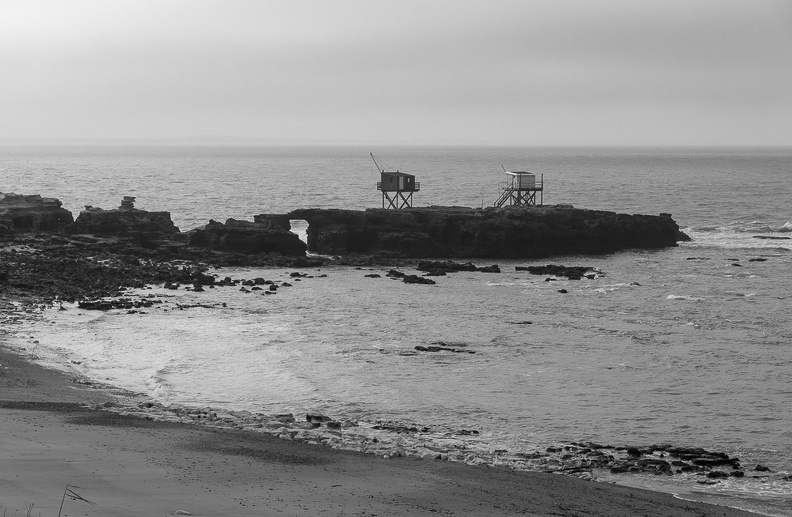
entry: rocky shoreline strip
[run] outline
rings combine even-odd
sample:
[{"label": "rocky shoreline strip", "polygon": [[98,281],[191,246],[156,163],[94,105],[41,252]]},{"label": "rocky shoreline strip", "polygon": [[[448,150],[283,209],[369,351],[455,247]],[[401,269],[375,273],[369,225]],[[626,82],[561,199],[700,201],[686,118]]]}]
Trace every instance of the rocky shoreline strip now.
[{"label": "rocky shoreline strip", "polygon": [[458,462],[470,465],[501,467],[517,470],[564,474],[596,481],[598,471],[606,471],[612,474],[649,474],[661,476],[684,475],[700,484],[714,484],[725,478],[743,478],[765,481],[773,479],[792,482],[792,476],[774,472],[765,465],[742,466],[739,459],[722,452],[697,447],[675,446],[670,444],[642,446],[616,446],[585,442],[562,443],[539,450],[514,452],[503,449],[493,449],[475,429],[439,430],[415,424],[381,421],[365,422],[346,420],[338,421],[326,415],[310,414],[298,417],[291,413],[270,415],[250,412],[160,404],[150,400],[131,405],[107,402],[93,408],[123,416],[163,422],[194,424],[268,434],[280,439],[375,455],[383,459],[407,457],[429,460]]}]

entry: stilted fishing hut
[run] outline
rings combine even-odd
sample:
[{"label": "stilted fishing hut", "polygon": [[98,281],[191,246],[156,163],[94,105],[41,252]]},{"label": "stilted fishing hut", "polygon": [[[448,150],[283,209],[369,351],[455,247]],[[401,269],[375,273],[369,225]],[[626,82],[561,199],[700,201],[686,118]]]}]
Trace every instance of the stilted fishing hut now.
[{"label": "stilted fishing hut", "polygon": [[381,181],[377,182],[377,189],[382,192],[382,208],[393,209],[412,208],[413,193],[420,190],[420,183],[415,181],[415,176],[398,171],[386,171],[383,165],[370,153],[371,157],[381,176]]},{"label": "stilted fishing hut", "polygon": [[537,192],[538,194],[538,204],[543,205],[543,174],[540,174],[538,179],[535,173],[524,171],[508,171],[504,168],[507,178],[506,182],[501,186],[501,194],[493,206],[500,207],[507,205],[510,206],[520,206],[537,205]]}]

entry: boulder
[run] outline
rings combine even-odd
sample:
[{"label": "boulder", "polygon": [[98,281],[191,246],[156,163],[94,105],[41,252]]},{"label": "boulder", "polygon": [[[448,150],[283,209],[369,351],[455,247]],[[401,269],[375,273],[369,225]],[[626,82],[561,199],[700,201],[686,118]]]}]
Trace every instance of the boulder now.
[{"label": "boulder", "polygon": [[707,472],[706,476],[707,478],[720,479],[728,478],[729,474],[725,472],[717,470]]},{"label": "boulder", "polygon": [[404,275],[402,278],[402,282],[410,284],[420,284],[433,285],[437,283],[434,280],[416,275]]}]

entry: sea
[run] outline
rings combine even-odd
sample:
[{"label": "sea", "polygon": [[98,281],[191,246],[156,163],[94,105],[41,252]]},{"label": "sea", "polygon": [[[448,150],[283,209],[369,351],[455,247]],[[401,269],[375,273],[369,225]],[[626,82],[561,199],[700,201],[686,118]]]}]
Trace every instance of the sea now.
[{"label": "sea", "polygon": [[[669,213],[691,239],[672,248],[519,260],[469,260],[480,266],[499,264],[501,273],[461,272],[435,278],[436,285],[406,284],[386,277],[388,268],[326,265],[312,268],[226,268],[212,273],[242,279],[259,277],[292,284],[273,296],[232,288],[170,291],[153,285],[138,294],[158,296],[164,303],[145,311],[86,311],[65,303],[65,311],[52,308],[10,328],[16,343],[42,363],[146,395],[162,403],[269,413],[320,413],[338,420],[399,422],[433,430],[475,429],[478,448],[526,453],[573,441],[636,446],[664,444],[707,448],[739,457],[748,476],[700,485],[701,477],[601,473],[599,480],[669,492],[681,498],[737,507],[768,515],[792,517],[792,148],[645,148],[478,146],[39,144],[0,145],[0,192],[56,197],[76,216],[87,206],[116,209],[124,196],[134,196],[136,209],[168,212],[182,232],[228,218],[250,220],[258,213],[283,213],[299,208],[380,208],[382,201],[373,154],[383,166],[415,175],[420,185],[413,206],[492,207],[509,169],[533,172],[543,179],[542,203],[637,214]],[[530,274],[515,267],[548,264],[591,267],[598,275],[572,281]],[[416,353],[415,347],[434,345],[475,353]],[[293,231],[305,239],[306,221],[293,221]],[[768,466],[771,472],[759,476],[754,465]]]}]

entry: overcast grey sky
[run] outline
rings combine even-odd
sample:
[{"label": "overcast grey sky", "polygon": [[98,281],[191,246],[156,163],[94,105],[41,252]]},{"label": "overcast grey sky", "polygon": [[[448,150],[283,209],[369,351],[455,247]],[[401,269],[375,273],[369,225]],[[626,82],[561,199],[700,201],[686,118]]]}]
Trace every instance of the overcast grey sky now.
[{"label": "overcast grey sky", "polygon": [[213,135],[268,139],[348,140],[358,142],[469,142],[535,145],[792,145],[792,0],[408,0],[390,1],[366,0],[0,0],[0,138],[172,138]]}]

